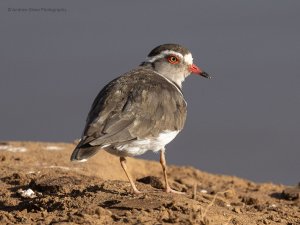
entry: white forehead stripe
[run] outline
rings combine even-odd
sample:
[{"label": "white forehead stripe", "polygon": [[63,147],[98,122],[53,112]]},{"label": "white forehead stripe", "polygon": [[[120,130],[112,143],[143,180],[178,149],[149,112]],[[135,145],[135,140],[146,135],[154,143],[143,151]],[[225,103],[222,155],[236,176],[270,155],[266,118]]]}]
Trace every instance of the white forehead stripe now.
[{"label": "white forehead stripe", "polygon": [[166,50],[164,51],[163,51],[158,55],[150,57],[148,57],[146,58],[146,62],[151,62],[151,63],[157,60],[158,59],[164,58],[165,56],[170,55],[175,55],[181,58],[182,60],[183,56],[181,53],[180,53],[170,50]]},{"label": "white forehead stripe", "polygon": [[184,60],[186,63],[190,65],[193,64],[193,58],[191,53],[187,53],[189,54],[184,55]]},{"label": "white forehead stripe", "polygon": [[163,51],[158,55],[150,57],[148,57],[146,58],[146,62],[150,62],[151,63],[159,59],[163,58],[168,55],[175,55],[179,57],[179,58],[184,60],[187,64],[191,64],[193,63],[193,59],[191,54],[189,53],[183,56],[182,54],[171,50],[166,50],[164,51]]}]

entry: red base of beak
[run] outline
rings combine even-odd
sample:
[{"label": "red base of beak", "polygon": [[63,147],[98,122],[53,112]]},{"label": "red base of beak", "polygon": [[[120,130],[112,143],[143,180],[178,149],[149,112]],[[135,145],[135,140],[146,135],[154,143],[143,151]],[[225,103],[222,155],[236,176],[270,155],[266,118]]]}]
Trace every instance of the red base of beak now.
[{"label": "red base of beak", "polygon": [[189,67],[189,71],[192,73],[200,75],[206,78],[209,78],[210,80],[211,76],[210,75],[203,71],[197,66],[194,64],[193,64]]},{"label": "red base of beak", "polygon": [[191,73],[197,74],[201,75],[199,74],[203,72],[202,71],[199,67],[194,64],[192,64],[189,69]]}]

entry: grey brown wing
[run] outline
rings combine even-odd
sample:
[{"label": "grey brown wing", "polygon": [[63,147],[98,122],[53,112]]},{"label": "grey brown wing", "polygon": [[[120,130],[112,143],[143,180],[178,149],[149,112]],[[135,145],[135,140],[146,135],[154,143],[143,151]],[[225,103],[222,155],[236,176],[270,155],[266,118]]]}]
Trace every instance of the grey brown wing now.
[{"label": "grey brown wing", "polygon": [[126,76],[120,77],[110,83],[99,93],[94,102],[88,115],[86,126],[80,142],[72,153],[71,160],[79,160],[88,158],[95,154],[102,147],[108,145],[117,146],[135,139],[149,137],[154,137],[158,136],[160,132],[167,130],[172,131],[182,130],[186,117],[186,104],[180,92],[176,87],[157,75],[137,76],[134,73],[132,79],[128,79]]},{"label": "grey brown wing", "polygon": [[[104,145],[111,142],[118,137],[126,140],[134,138],[129,135],[126,129],[134,120],[134,116],[129,114],[125,115],[122,112],[123,108],[127,101],[127,98],[124,97],[127,93],[130,88],[127,84],[120,85],[120,82],[116,79],[108,84],[98,95],[94,101],[87,118],[86,125],[84,130],[82,139],[83,139],[82,145],[87,144],[91,144],[93,141],[94,145]],[[94,143],[96,139],[98,144]]]},{"label": "grey brown wing", "polygon": [[[125,128],[133,122],[133,118],[126,117],[122,117],[119,113],[122,109],[122,105],[126,104],[126,98],[121,97],[120,92],[126,91],[126,85],[124,85],[118,89],[119,85],[117,84],[119,83],[118,78],[107,85],[102,89],[95,99],[93,103],[87,118],[85,128],[81,140],[76,147],[73,152],[71,156],[71,161],[87,159],[97,153],[97,151],[107,143],[110,143],[122,139],[127,140],[133,138],[128,132]],[[97,144],[92,143],[95,141]]]},{"label": "grey brown wing", "polygon": [[[103,135],[96,138],[89,143],[94,146],[97,145],[116,144],[121,143],[135,139],[141,139],[147,137],[155,137],[165,130],[173,131],[182,129],[186,118],[186,105],[181,95],[177,95],[177,93],[164,88],[159,84],[153,85],[141,85],[138,87],[134,87],[128,94],[126,101],[120,101],[118,110],[113,113],[102,122],[103,128],[102,133]],[[99,127],[99,123],[95,128]]]},{"label": "grey brown wing", "polygon": [[167,130],[173,131],[182,129],[186,116],[186,107],[185,102],[180,92],[174,87],[164,80],[159,80],[155,82],[151,81],[139,82],[123,83],[117,80],[118,84],[111,84],[106,91],[102,91],[97,97],[89,114],[87,121],[87,125],[84,132],[84,137],[85,141],[81,144],[88,144],[92,146],[104,146],[110,144],[116,144],[140,138],[155,136],[159,135],[162,131]]}]

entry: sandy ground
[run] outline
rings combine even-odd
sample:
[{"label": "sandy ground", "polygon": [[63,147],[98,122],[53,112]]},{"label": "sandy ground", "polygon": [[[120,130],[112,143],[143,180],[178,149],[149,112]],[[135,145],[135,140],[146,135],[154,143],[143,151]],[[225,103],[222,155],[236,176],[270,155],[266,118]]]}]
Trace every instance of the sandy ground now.
[{"label": "sandy ground", "polygon": [[75,144],[55,143],[11,142],[1,142],[0,150],[0,224],[200,224],[204,225],[219,224],[278,224],[293,225],[300,224],[300,187],[290,187],[268,183],[260,184],[235,177],[209,174],[190,167],[182,167],[170,166],[168,173],[170,178],[171,186],[176,189],[187,193],[183,195],[169,194],[162,192],[163,183],[161,167],[158,162],[133,159],[128,159],[128,166],[137,183],[139,189],[148,192],[138,195],[133,195],[130,186],[120,165],[118,158],[102,151],[85,163],[72,163],[68,160]]}]

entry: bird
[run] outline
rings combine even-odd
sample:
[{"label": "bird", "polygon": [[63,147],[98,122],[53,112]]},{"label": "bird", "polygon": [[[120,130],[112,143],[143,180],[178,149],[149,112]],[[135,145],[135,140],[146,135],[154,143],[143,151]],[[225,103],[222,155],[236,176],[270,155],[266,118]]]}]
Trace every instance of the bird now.
[{"label": "bird", "polygon": [[160,165],[161,163],[165,184],[164,191],[168,193],[184,193],[171,188],[168,181],[167,170],[167,165],[165,155],[165,146],[173,140],[183,128],[186,120],[187,110],[187,104],[184,98],[182,90],[182,83],[189,74],[195,74],[207,78],[212,78],[209,74],[205,72],[193,63],[193,58],[191,52],[184,46],[177,44],[163,44],[154,48],[140,65],[128,72],[114,79],[105,86],[103,88],[96,97],[91,107],[86,120],[86,124],[79,142],[71,156],[71,161],[85,161],[94,155],[101,149],[119,157],[121,165],[131,185],[134,194],[143,193],[136,186],[132,177],[128,171],[126,157],[132,157],[141,155],[148,151],[160,152]]}]

